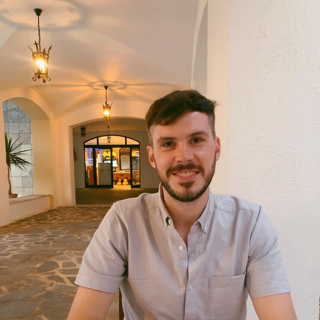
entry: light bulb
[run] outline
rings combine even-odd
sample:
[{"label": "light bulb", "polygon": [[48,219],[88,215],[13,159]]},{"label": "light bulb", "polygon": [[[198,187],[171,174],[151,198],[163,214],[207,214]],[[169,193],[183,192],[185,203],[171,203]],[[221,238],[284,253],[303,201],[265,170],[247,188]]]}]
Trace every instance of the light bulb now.
[{"label": "light bulb", "polygon": [[37,66],[39,71],[42,73],[46,72],[45,71],[45,61],[42,59],[37,59],[36,63],[36,67]]}]

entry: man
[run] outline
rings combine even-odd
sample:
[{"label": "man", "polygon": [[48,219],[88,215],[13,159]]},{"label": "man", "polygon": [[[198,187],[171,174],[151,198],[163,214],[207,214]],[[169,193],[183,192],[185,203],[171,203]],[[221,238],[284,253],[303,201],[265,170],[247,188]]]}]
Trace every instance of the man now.
[{"label": "man", "polygon": [[188,90],[174,92],[154,102],[146,116],[150,144],[147,148],[150,163],[157,171],[161,182],[158,194],[143,194],[136,198],[115,203],[105,217],[86,250],[76,283],[80,285],[68,319],[104,319],[120,285],[123,297],[123,307],[126,320],[155,319],[195,319],[242,320],[246,318],[246,300],[249,292],[259,319],[290,320],[296,319],[286,275],[275,231],[260,206],[231,196],[212,194],[209,188],[221,150],[219,138],[215,135],[214,116],[215,104],[196,91]]}]

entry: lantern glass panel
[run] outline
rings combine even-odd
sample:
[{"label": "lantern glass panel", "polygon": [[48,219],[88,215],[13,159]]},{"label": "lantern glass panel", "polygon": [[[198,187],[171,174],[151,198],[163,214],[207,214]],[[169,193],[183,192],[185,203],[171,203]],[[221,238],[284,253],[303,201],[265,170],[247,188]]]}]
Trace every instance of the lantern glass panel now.
[{"label": "lantern glass panel", "polygon": [[104,106],[103,109],[104,118],[106,119],[110,119],[111,112],[111,108],[108,104],[107,106]]},{"label": "lantern glass panel", "polygon": [[34,67],[35,77],[40,78],[48,75],[48,55],[41,52],[35,52],[33,53]]}]

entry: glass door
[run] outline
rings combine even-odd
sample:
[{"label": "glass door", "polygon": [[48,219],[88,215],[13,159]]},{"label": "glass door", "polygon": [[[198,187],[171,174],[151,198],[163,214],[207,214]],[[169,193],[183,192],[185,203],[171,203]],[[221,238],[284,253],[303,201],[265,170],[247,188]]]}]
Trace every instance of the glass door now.
[{"label": "glass door", "polygon": [[113,187],[112,162],[112,148],[107,148],[103,147],[105,148],[95,148],[96,173],[96,186],[110,187],[111,188]]},{"label": "glass door", "polygon": [[94,186],[94,165],[93,152],[93,148],[85,148],[85,182],[86,186]]},{"label": "glass door", "polygon": [[111,145],[106,135],[88,140],[84,145],[85,153],[85,186],[91,188],[113,188],[120,189],[141,188],[140,147],[139,142],[130,138],[121,136],[112,136],[112,141]]},{"label": "glass door", "polygon": [[132,171],[131,173],[132,177],[131,184],[132,188],[140,188],[140,151],[139,147],[131,147],[131,167]]}]

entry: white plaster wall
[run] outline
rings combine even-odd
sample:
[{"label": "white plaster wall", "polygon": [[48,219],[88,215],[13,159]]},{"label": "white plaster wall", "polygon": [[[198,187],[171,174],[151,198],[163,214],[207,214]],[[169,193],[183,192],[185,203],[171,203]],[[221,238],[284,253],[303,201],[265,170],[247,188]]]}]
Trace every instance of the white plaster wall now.
[{"label": "white plaster wall", "polygon": [[35,198],[35,196],[30,196],[34,199],[27,201],[15,202],[15,200],[11,200],[10,205],[10,219],[9,223],[31,216],[44,212],[48,210],[52,207],[52,199],[51,201],[52,196],[48,195],[49,196],[42,196],[38,198]]},{"label": "white plaster wall", "polygon": [[[0,112],[0,135],[4,138],[0,138],[0,226],[4,225],[8,223],[10,219],[10,211],[8,191],[7,169],[6,162],[5,144],[4,133],[4,123],[3,114],[4,113]],[[1,101],[0,105],[2,105]]]},{"label": "white plaster wall", "polygon": [[208,59],[207,64],[208,68],[207,73],[207,97],[218,102],[215,111],[216,121],[215,125],[216,131],[216,135],[221,139],[221,156],[216,165],[216,172],[210,187],[212,192],[220,194],[228,193],[227,185],[228,169],[227,167],[229,130],[228,125],[228,63],[229,41],[229,2],[224,0],[208,0],[208,41],[207,46],[208,52],[207,57]]},{"label": "white plaster wall", "polygon": [[61,206],[70,206],[75,205],[74,175],[73,156],[73,151],[72,130],[64,118],[60,118],[51,123],[52,129],[51,128],[52,136],[52,154],[54,166],[54,181],[53,185],[54,195],[54,207]]},{"label": "white plaster wall", "polygon": [[34,186],[35,190],[34,191],[35,194],[53,194],[52,168],[53,168],[51,148],[51,139],[50,124],[50,120],[32,120],[31,123],[33,135],[33,152],[34,174],[35,185]]},{"label": "white plaster wall", "polygon": [[[320,19],[320,8],[318,0],[282,1],[274,1],[232,0],[230,4],[230,21],[228,75],[228,157],[227,193],[261,204],[278,232],[280,244],[292,291],[292,296],[298,320],[316,320],[319,316],[320,250],[320,217],[319,213],[320,201],[320,89]],[[215,25],[216,14],[209,9],[209,24]],[[248,315],[248,320],[258,319],[251,306]],[[220,27],[224,36],[226,31],[225,21],[220,21]],[[212,44],[218,50],[218,41]],[[219,90],[212,81],[213,90]],[[215,6],[213,0],[211,8]]]},{"label": "white plaster wall", "polygon": [[[140,150],[141,184],[141,188],[158,188],[160,182],[157,174],[155,169],[150,165],[146,148],[148,144],[148,136],[146,131],[124,131],[110,130],[110,134],[121,135],[129,137],[136,140],[140,142]],[[85,168],[84,161],[84,142],[92,138],[102,135],[106,135],[108,133],[105,131],[97,131],[93,132],[87,132],[87,137],[80,137],[80,135],[74,135],[73,138],[74,147],[77,155],[77,159],[74,163],[75,177],[75,188],[85,188],[85,176],[84,172]]]}]

